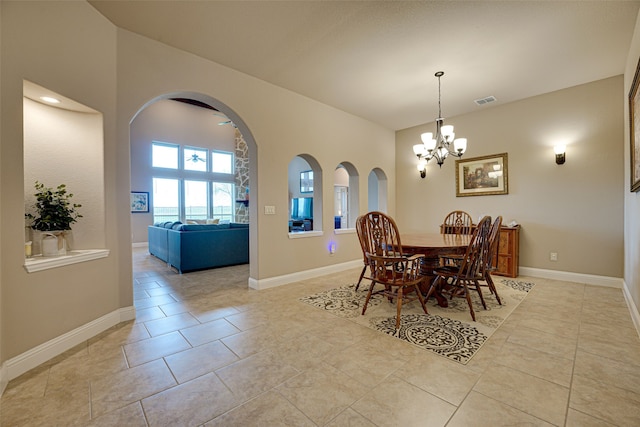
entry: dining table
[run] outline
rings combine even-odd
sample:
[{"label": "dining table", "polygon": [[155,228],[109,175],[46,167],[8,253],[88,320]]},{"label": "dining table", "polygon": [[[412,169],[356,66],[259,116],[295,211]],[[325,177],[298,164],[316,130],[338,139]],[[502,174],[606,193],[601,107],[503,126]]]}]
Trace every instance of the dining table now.
[{"label": "dining table", "polygon": [[[440,266],[440,256],[452,254],[464,255],[471,240],[472,235],[462,234],[454,234],[426,233],[423,232],[419,233],[401,233],[400,237],[403,253],[412,255],[417,254],[426,256],[421,266],[421,273],[425,278],[420,284],[420,290],[425,296],[436,277],[433,271],[436,267]],[[443,307],[449,306],[446,299],[438,289],[434,294],[438,304]]]}]

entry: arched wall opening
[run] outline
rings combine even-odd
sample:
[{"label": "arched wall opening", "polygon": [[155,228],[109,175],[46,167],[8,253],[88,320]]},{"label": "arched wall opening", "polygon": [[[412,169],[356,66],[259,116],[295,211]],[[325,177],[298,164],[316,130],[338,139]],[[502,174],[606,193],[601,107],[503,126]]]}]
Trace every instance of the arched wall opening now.
[{"label": "arched wall opening", "polygon": [[321,167],[317,160],[312,156],[308,154],[299,154],[292,159],[288,167],[288,198],[289,202],[288,229],[291,237],[291,233],[308,232],[318,232],[323,230],[322,214],[323,210],[322,171]]},{"label": "arched wall opening", "polygon": [[359,201],[360,196],[359,189],[359,175],[357,170],[353,164],[345,161],[339,164],[334,171],[334,225],[335,229],[354,229],[356,220],[360,214]]},{"label": "arched wall opening", "polygon": [[376,211],[387,212],[388,192],[388,180],[384,171],[379,168],[373,168],[368,176],[368,211]]},{"label": "arched wall opening", "polygon": [[[257,277],[257,196],[258,192],[257,175],[257,149],[255,141],[246,124],[232,109],[212,97],[204,94],[191,92],[177,92],[164,94],[150,100],[138,109],[129,122],[129,130],[131,161],[131,177],[130,188],[132,192],[149,194],[149,212],[131,213],[132,245],[144,245],[147,240],[147,226],[154,224],[153,202],[154,182],[153,175],[162,180],[163,168],[152,168],[151,147],[154,143],[178,146],[184,156],[180,158],[180,167],[187,163],[187,151],[199,147],[205,148],[209,153],[234,153],[234,171],[232,200],[233,210],[230,221],[249,223],[249,251],[250,277]],[[199,178],[198,172],[190,170],[180,170],[181,180],[178,190],[182,201],[188,188],[184,182],[197,183],[205,178]],[[185,130],[184,126],[171,126],[172,116],[174,121],[181,119],[174,117],[176,110],[184,123],[193,120],[208,121],[205,125],[201,125],[196,129]],[[191,216],[198,216],[182,206],[177,214],[182,220],[192,222]],[[207,176],[215,181],[230,179],[224,174],[213,173],[210,169]],[[176,175],[176,171],[165,170],[166,175]],[[154,112],[157,116],[149,120],[148,112]],[[204,213],[203,220],[212,213]],[[215,147],[216,139],[222,146]],[[216,196],[209,192],[210,199]],[[207,164],[213,159],[207,158]]]}]

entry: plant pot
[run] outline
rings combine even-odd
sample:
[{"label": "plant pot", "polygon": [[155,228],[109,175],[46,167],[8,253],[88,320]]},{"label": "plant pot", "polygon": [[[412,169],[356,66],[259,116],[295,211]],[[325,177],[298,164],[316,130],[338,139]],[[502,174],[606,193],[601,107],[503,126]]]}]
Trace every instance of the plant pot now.
[{"label": "plant pot", "polygon": [[67,250],[66,247],[65,231],[48,231],[46,232],[42,232],[41,246],[42,256],[48,257],[66,255]]}]

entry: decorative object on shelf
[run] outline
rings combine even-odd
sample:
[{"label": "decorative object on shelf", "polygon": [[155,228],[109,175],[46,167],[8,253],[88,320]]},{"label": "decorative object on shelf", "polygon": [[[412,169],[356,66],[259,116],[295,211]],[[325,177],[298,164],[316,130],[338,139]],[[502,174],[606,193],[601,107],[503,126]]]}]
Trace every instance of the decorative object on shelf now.
[{"label": "decorative object on shelf", "polygon": [[508,194],[508,157],[507,153],[479,157],[456,161],[456,197],[466,196],[493,195]]},{"label": "decorative object on shelf", "polygon": [[71,230],[71,224],[77,222],[77,219],[83,216],[76,210],[83,205],[71,202],[73,194],[67,192],[66,185],[62,184],[58,185],[55,189],[46,187],[41,183],[36,180],[35,185],[36,192],[35,195],[36,199],[35,208],[36,214],[29,213],[25,213],[25,218],[31,221],[31,229],[42,232],[41,249],[44,256],[56,256],[66,254],[66,231]]},{"label": "decorative object on shelf", "polygon": [[566,157],[566,147],[563,145],[557,145],[554,147],[555,159],[556,164],[560,165],[565,163]]},{"label": "decorative object on shelf", "polygon": [[[454,128],[453,125],[444,125],[444,119],[441,112],[441,91],[440,78],[444,75],[444,71],[439,71],[434,74],[438,79],[438,117],[436,120],[436,132],[435,136],[430,132],[422,133],[421,138],[423,143],[414,145],[413,148],[414,154],[419,158],[418,170],[423,179],[426,175],[426,166],[427,162],[434,158],[440,167],[448,155],[452,155],[456,157],[461,157],[467,149],[467,138],[455,138]],[[451,144],[453,144],[453,150],[451,150]]]},{"label": "decorative object on shelf", "polygon": [[144,192],[132,191],[130,197],[131,213],[149,213],[149,192]]},{"label": "decorative object on shelf", "polygon": [[55,230],[57,231],[42,232],[41,247],[42,256],[46,257],[66,255],[67,249],[65,231],[61,230]]},{"label": "decorative object on shelf", "polygon": [[629,98],[630,146],[630,180],[630,191],[635,192],[640,191],[640,128],[636,128],[636,124],[640,122],[640,94],[638,90],[640,85],[640,59],[639,59],[628,97]]}]

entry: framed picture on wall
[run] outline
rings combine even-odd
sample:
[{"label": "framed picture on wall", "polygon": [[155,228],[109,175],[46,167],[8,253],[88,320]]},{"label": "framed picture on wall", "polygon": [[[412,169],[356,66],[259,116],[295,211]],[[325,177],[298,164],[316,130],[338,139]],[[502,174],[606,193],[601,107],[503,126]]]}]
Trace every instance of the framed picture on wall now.
[{"label": "framed picture on wall", "polygon": [[304,171],[300,173],[300,192],[303,193],[308,193],[313,192],[313,171],[311,170],[307,170],[309,171]]},{"label": "framed picture on wall", "polygon": [[140,192],[132,191],[130,197],[131,213],[149,213],[149,192]]},{"label": "framed picture on wall", "polygon": [[635,192],[640,191],[640,95],[638,90],[640,83],[640,58],[639,60],[631,87],[629,94],[630,132],[630,181],[630,191]]},{"label": "framed picture on wall", "polygon": [[467,196],[494,195],[508,194],[508,157],[507,153],[464,159],[465,160],[456,160],[456,197]]}]

